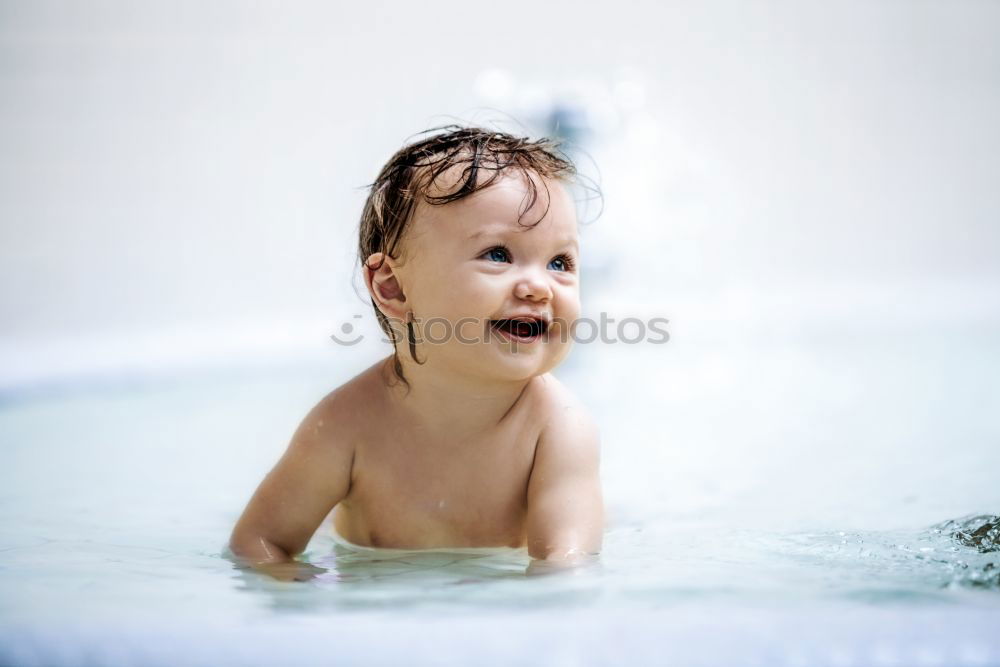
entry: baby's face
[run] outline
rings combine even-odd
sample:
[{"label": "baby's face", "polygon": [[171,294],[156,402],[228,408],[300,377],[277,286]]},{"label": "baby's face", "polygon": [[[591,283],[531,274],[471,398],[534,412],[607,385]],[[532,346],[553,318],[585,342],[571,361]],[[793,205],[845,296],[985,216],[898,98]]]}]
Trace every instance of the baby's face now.
[{"label": "baby's face", "polygon": [[[537,188],[537,201],[518,223],[518,215],[529,197],[525,174],[514,172],[502,175],[494,184],[466,198],[439,207],[420,202],[404,241],[402,263],[396,271],[406,297],[406,305],[414,312],[419,337],[426,343],[418,348],[418,358],[428,357],[428,364],[443,365],[452,371],[506,379],[525,379],[550,371],[568,354],[572,343],[570,327],[580,314],[578,232],[574,203],[563,184],[531,174]],[[546,333],[525,339],[506,335],[491,326],[496,320],[535,315],[549,321]],[[526,227],[540,218],[548,205],[548,211],[537,225]]]}]

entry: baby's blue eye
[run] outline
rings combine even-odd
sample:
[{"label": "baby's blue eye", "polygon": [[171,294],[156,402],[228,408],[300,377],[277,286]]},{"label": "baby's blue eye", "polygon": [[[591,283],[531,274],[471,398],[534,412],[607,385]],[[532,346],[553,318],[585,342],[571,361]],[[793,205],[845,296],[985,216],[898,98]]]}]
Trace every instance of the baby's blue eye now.
[{"label": "baby's blue eye", "polygon": [[[561,272],[572,272],[575,267],[575,261],[570,255],[562,254],[553,259],[549,265],[550,270],[555,265],[555,270]],[[484,252],[481,256],[500,262],[510,262],[510,253],[507,247],[503,245],[497,245]]]},{"label": "baby's blue eye", "polygon": [[562,265],[561,271],[568,272],[573,271],[575,264],[574,259],[569,255],[564,254],[559,256],[552,260],[552,264],[557,262]]},{"label": "baby's blue eye", "polygon": [[504,258],[497,260],[502,262],[507,261],[507,249],[501,246],[497,246],[490,249],[483,254],[492,259],[496,259],[496,253],[499,253]]}]

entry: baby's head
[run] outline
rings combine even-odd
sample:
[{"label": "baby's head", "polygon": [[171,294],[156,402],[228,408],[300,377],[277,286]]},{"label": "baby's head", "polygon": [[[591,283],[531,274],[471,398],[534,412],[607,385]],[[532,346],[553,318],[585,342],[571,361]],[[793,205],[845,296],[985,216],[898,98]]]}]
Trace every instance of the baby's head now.
[{"label": "baby's head", "polygon": [[[579,248],[575,204],[566,187],[577,176],[575,167],[554,142],[544,139],[534,141],[487,129],[452,125],[422,132],[431,135],[401,149],[384,166],[372,185],[360,221],[359,258],[380,326],[394,343],[394,373],[408,385],[405,369],[427,364],[441,371],[504,380],[523,380],[552,370],[569,352],[572,342],[570,328],[579,315]],[[517,318],[537,320],[518,324],[505,321]]]}]

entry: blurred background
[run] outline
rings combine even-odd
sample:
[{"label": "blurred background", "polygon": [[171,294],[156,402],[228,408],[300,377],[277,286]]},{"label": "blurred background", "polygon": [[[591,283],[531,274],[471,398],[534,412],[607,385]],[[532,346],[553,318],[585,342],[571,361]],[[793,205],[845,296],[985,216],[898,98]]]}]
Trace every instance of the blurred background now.
[{"label": "blurred background", "polygon": [[452,120],[517,122],[535,134],[548,132],[556,115],[600,170],[606,208],[590,230],[588,296],[626,312],[666,314],[677,336],[865,335],[873,327],[909,335],[965,322],[996,323],[1000,248],[1000,61],[996,46],[1000,6],[993,2],[699,3],[511,3],[470,13],[453,4],[6,2],[0,4],[0,307],[4,390],[68,376],[165,365],[196,356],[205,361],[327,343],[326,330],[366,310],[352,257],[364,187],[391,153],[416,132]]},{"label": "blurred background", "polygon": [[[787,522],[803,515],[831,525],[922,525],[970,511],[996,511],[998,329],[1000,325],[1000,4],[993,2],[507,2],[491,6],[450,3],[169,2],[0,2],[0,397],[6,409],[11,498],[48,474],[41,453],[68,445],[93,448],[64,466],[111,462],[102,469],[112,488],[140,465],[133,438],[93,426],[106,408],[53,402],[107,391],[122,400],[170,383],[183,397],[146,401],[154,417],[128,428],[190,446],[211,470],[229,472],[204,487],[226,529],[312,402],[390,351],[381,338],[355,263],[356,231],[366,186],[391,153],[421,130],[453,121],[570,138],[582,171],[599,183],[604,199],[581,207],[585,315],[669,319],[667,345],[578,345],[560,373],[591,404],[602,425],[609,504],[619,525],[654,512],[744,511],[758,521]],[[192,471],[176,462],[128,483],[165,491]],[[328,337],[346,326],[366,337],[355,347],[336,346]],[[110,413],[146,414],[118,404]]]}]

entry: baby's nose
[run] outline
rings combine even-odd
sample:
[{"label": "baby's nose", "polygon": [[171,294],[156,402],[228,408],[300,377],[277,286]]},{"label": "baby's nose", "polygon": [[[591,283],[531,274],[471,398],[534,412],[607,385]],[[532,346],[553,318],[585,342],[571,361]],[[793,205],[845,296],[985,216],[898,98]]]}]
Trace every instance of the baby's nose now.
[{"label": "baby's nose", "polygon": [[519,281],[515,289],[515,294],[518,298],[535,300],[548,299],[552,298],[552,290],[548,280],[532,274]]}]

